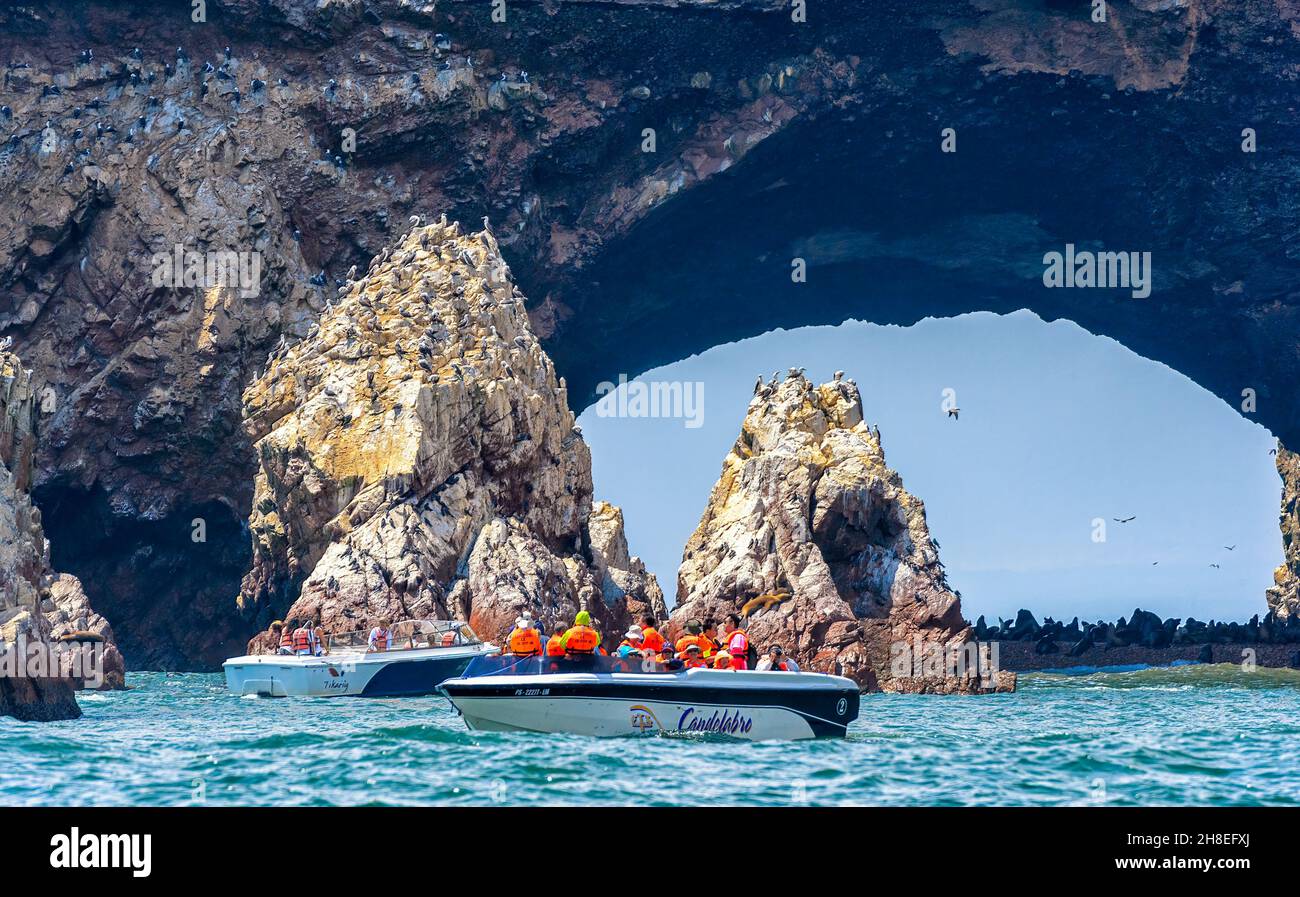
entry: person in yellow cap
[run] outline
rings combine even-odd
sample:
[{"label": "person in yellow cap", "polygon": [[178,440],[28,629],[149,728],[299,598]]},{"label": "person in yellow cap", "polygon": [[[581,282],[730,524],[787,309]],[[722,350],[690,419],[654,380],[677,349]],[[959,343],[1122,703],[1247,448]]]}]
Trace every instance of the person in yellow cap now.
[{"label": "person in yellow cap", "polygon": [[591,617],[588,611],[582,610],[577,613],[573,626],[567,630],[561,638],[561,644],[567,655],[591,655],[595,653],[600,643],[600,634],[590,626]]}]

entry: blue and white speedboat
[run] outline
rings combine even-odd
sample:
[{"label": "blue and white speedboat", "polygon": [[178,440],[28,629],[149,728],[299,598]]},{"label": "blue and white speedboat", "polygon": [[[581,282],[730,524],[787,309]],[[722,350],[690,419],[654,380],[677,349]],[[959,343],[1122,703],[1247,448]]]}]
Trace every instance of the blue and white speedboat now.
[{"label": "blue and white speedboat", "polygon": [[704,668],[663,669],[652,663],[632,664],[611,657],[522,658],[506,655],[475,659],[462,676],[445,681],[441,687],[472,730],[556,732],[595,736],[647,734],[713,734],[748,740],[785,740],[845,736],[848,726],[859,714],[859,687],[850,679],[820,673],[716,670]]},{"label": "blue and white speedboat", "polygon": [[228,659],[223,666],[229,690],[237,694],[277,697],[294,696],[331,697],[335,696],[396,697],[435,694],[440,683],[463,672],[473,659],[499,653],[499,647],[481,641],[467,624],[458,621],[408,620],[389,627],[393,635],[392,645],[385,651],[368,650],[369,630],[330,635],[321,656],[271,655],[250,655]]}]

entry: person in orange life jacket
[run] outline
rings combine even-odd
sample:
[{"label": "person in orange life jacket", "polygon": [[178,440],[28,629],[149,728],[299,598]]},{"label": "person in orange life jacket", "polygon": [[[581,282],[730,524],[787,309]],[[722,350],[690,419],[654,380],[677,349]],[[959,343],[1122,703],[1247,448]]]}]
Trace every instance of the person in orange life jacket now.
[{"label": "person in orange life jacket", "polygon": [[702,634],[703,627],[699,620],[691,619],[685,624],[686,634],[678,639],[674,647],[679,659],[686,652],[689,646],[694,645],[700,648],[702,657],[705,645]]},{"label": "person in orange life jacket", "polygon": [[713,665],[715,669],[733,671],[731,655],[723,651],[719,651],[715,656],[713,660]]},{"label": "person in orange life jacket", "polygon": [[733,613],[728,615],[724,630],[724,640],[725,650],[731,655],[733,668],[739,670],[748,670],[749,641],[746,632],[740,628],[740,617]]},{"label": "person in orange life jacket", "polygon": [[600,635],[591,625],[591,617],[589,612],[585,610],[580,610],[575,617],[574,625],[567,630],[561,638],[561,645],[567,654],[588,655],[595,654],[600,644]]},{"label": "person in orange life jacket", "polygon": [[549,657],[560,657],[564,656],[565,652],[563,645],[563,636],[566,631],[566,627],[561,622],[557,622],[554,627],[552,635],[546,645],[546,655]]},{"label": "person in orange life jacket", "polygon": [[276,653],[280,655],[291,655],[293,651],[292,643],[293,639],[292,630],[296,621],[285,622],[281,621],[272,622],[271,630],[277,644]]},{"label": "person in orange life jacket", "polygon": [[692,643],[686,647],[684,654],[681,658],[683,666],[687,668],[698,668],[707,667],[707,663],[702,656],[702,648],[697,644]]},{"label": "person in orange life jacket", "polygon": [[665,645],[665,640],[655,627],[656,623],[655,618],[651,615],[647,615],[642,618],[643,642],[644,649],[653,652],[661,652]]},{"label": "person in orange life jacket", "polygon": [[304,619],[297,628],[292,631],[292,647],[294,655],[303,656],[313,656],[317,651],[317,642],[312,620]]},{"label": "person in orange life jacket", "polygon": [[532,656],[541,655],[543,648],[540,636],[535,628],[533,628],[531,619],[521,616],[515,620],[515,628],[508,637],[508,647],[510,653],[520,656]]},{"label": "person in orange life jacket", "polygon": [[388,650],[392,642],[392,633],[389,627],[389,621],[385,619],[380,621],[378,625],[371,630],[368,637],[367,648],[368,652],[383,652]]},{"label": "person in orange life jacket", "polygon": [[721,650],[721,645],[718,639],[717,625],[715,620],[711,618],[706,618],[703,623],[703,631],[700,642],[704,649],[704,654],[705,658],[710,658]]},{"label": "person in orange life jacket", "polygon": [[766,656],[758,662],[756,669],[761,671],[765,670],[778,671],[799,672],[799,667],[793,658],[785,656],[783,649],[780,645],[771,645]]}]

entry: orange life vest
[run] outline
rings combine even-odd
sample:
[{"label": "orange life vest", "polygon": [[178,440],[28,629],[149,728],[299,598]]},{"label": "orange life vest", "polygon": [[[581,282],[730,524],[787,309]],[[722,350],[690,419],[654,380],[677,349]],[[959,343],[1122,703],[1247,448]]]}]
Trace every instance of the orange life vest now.
[{"label": "orange life vest", "polygon": [[660,633],[654,627],[647,627],[643,629],[643,644],[646,650],[657,652],[661,651],[665,645],[665,641]]},{"label": "orange life vest", "polygon": [[697,658],[691,658],[688,656],[682,659],[685,667],[690,668],[694,668],[707,667],[707,663],[703,659]]},{"label": "orange life vest", "polygon": [[293,645],[293,630],[290,630],[287,626],[282,629],[282,634],[279,643],[279,647],[292,649]]},{"label": "orange life vest", "polygon": [[565,651],[562,645],[562,636],[558,635],[552,635],[548,641],[546,647],[546,656],[563,656]]},{"label": "orange life vest", "polygon": [[563,637],[565,650],[569,653],[584,654],[590,654],[594,653],[599,643],[598,633],[592,628],[584,625],[576,625],[568,630]]},{"label": "orange life vest", "polygon": [[715,647],[711,640],[702,635],[686,635],[679,639],[675,646],[676,652],[680,655],[684,654],[687,649],[690,645],[698,645],[701,651],[701,656],[707,658],[713,654]]},{"label": "orange life vest", "polygon": [[542,649],[541,641],[536,629],[530,627],[521,629],[517,628],[509,636],[509,649],[512,654],[523,656],[533,656],[541,653]]},{"label": "orange life vest", "polygon": [[713,665],[715,669],[724,669],[728,670],[733,669],[731,655],[721,651],[714,659]]},{"label": "orange life vest", "polygon": [[388,647],[390,635],[388,630],[381,628],[375,633],[374,646],[377,651],[386,651]]},{"label": "orange life vest", "polygon": [[292,637],[293,648],[296,653],[309,653],[311,648],[311,638],[310,631],[306,628],[301,627],[293,631]]}]

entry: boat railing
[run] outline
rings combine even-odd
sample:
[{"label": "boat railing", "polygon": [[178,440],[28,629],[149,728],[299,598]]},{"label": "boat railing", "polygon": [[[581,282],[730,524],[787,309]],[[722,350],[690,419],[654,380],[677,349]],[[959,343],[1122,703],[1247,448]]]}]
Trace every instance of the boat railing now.
[{"label": "boat railing", "polygon": [[625,658],[603,655],[527,656],[504,653],[499,655],[486,655],[474,658],[461,676],[465,677],[504,675],[512,676],[527,675],[543,675],[561,673],[676,673],[684,670],[680,665],[660,662],[654,659],[637,657]]},{"label": "boat railing", "polygon": [[[399,621],[388,627],[391,636],[386,650],[395,651],[466,646],[482,643],[469,625],[461,621],[416,619]],[[327,653],[368,652],[372,628],[325,635]]]}]

